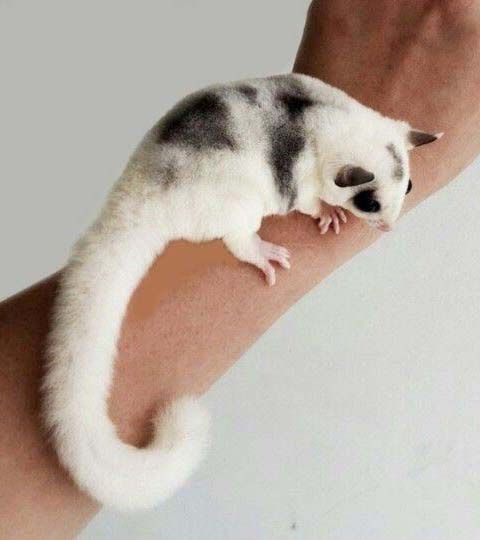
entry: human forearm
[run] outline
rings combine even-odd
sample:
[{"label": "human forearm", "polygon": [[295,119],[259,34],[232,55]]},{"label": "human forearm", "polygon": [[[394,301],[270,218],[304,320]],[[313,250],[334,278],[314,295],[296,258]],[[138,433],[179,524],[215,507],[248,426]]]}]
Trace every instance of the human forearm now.
[{"label": "human forearm", "polygon": [[[290,272],[278,271],[278,283],[273,289],[266,287],[260,275],[250,267],[236,262],[219,242],[206,245],[173,244],[159,259],[132,298],[123,330],[111,403],[111,414],[125,439],[137,443],[146,439],[151,411],[157,402],[165,402],[175,395],[206,390],[278,316],[325,276],[375,239],[376,234],[357,222],[348,223],[339,237],[332,234],[321,237],[314,222],[305,216],[294,215],[284,218],[267,220],[261,233],[264,238],[279,241],[291,249],[293,266]],[[456,175],[479,152],[478,59],[478,20],[456,39],[457,46],[450,45],[439,54],[436,48],[420,62],[417,58],[426,52],[415,44],[424,31],[414,27],[404,46],[401,63],[396,55],[400,48],[387,43],[369,42],[365,39],[391,39],[393,34],[379,31],[386,25],[371,15],[373,30],[364,22],[365,30],[361,33],[345,24],[356,17],[351,2],[334,2],[335,6],[324,8],[317,2],[310,13],[309,26],[296,62],[298,70],[318,76],[343,88],[359,99],[393,116],[404,117],[420,128],[447,131],[444,139],[414,154],[413,171],[414,189],[408,199],[410,205],[417,203]],[[35,524],[36,532],[47,524],[61,536],[71,534],[96,508],[87,498],[79,494],[56,463],[53,452],[47,449],[40,434],[38,419],[38,386],[41,375],[41,357],[55,285],[55,277],[3,304],[0,314],[1,338],[3,421],[7,428],[2,435],[2,477],[7,478],[0,497],[2,513],[8,512],[10,531]],[[438,75],[445,60],[452,82],[440,80]],[[32,490],[44,490],[47,485],[47,498],[32,497]],[[354,2],[360,11],[379,2]],[[390,3],[381,13],[390,13],[403,3]],[[450,27],[457,28],[456,16],[450,19]],[[380,58],[377,51],[391,51]],[[415,62],[403,64],[410,56]]]},{"label": "human forearm", "polygon": [[[164,399],[177,393],[205,390],[275,319],[302,295],[337,267],[376,238],[376,234],[357,222],[349,223],[338,238],[331,234],[321,238],[313,221],[302,216],[295,215],[285,218],[266,220],[261,236],[285,244],[292,252],[292,270],[287,274],[283,272],[273,291],[265,287],[255,270],[235,263],[222,247],[188,246],[181,248],[182,258],[188,265],[202,257],[211,259],[202,270],[193,272],[181,283],[165,289],[162,285],[168,275],[167,267],[173,275],[180,265],[174,256],[177,248],[173,247],[161,257],[133,298],[122,343],[130,352],[120,356],[118,374],[112,401],[112,414],[127,436],[133,437],[147,417],[144,413],[159,395]],[[295,70],[317,76],[344,89],[365,103],[395,117],[404,118],[421,128],[446,132],[446,136],[435,144],[413,153],[412,174],[414,189],[407,199],[410,208],[456,176],[480,151],[479,120],[480,68],[480,26],[478,9],[472,3],[430,2],[408,3],[343,1],[334,3],[314,2],[311,7],[304,37],[297,58]],[[139,308],[145,301],[150,303],[149,317],[142,319]],[[137,381],[137,391],[131,394],[134,404],[124,398],[133,381]],[[142,347],[159,360],[142,362]],[[144,384],[153,371],[146,396]],[[152,296],[151,291],[165,291]],[[152,340],[155,331],[162,333]]]},{"label": "human forearm", "polygon": [[64,471],[58,465],[53,451],[46,443],[39,423],[39,386],[43,371],[42,356],[56,281],[56,276],[44,281],[0,304],[0,478],[0,539],[18,538],[23,540],[41,538],[57,539],[70,538],[81,529],[94,510],[96,506],[75,488]]}]

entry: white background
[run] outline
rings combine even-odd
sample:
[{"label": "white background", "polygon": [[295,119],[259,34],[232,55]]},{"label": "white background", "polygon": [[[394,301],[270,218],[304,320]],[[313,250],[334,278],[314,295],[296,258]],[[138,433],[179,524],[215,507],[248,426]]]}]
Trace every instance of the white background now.
[{"label": "white background", "polygon": [[[479,325],[480,266],[478,212],[480,162],[475,163],[462,177],[403,219],[396,230],[334,274],[283,316],[204,398],[214,414],[214,444],[207,461],[186,488],[154,512],[129,516],[103,511],[82,534],[82,540],[108,539],[219,540],[475,539],[480,536]],[[56,270],[64,261],[70,244],[95,214],[112,182],[117,178],[132,148],[151,124],[184,93],[211,82],[290,70],[303,25],[307,1],[128,1],[0,0],[0,191],[1,297],[7,296]]]}]

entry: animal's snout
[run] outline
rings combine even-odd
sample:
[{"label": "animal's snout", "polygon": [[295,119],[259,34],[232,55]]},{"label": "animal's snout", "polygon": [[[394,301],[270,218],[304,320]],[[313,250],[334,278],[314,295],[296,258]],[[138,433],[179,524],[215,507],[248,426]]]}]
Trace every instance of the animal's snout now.
[{"label": "animal's snout", "polygon": [[374,228],[383,232],[387,232],[392,230],[393,226],[383,221],[375,221],[371,220],[373,221],[369,221],[370,226]]}]

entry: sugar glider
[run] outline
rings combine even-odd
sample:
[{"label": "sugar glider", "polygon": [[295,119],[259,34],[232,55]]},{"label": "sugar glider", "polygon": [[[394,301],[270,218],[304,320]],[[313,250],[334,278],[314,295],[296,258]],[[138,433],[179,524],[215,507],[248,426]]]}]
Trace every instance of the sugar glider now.
[{"label": "sugar glider", "polygon": [[130,296],[153,261],[171,240],[179,239],[198,242],[221,238],[234,256],[261,269],[269,285],[275,284],[275,262],[286,269],[290,266],[288,249],[263,240],[257,233],[264,216],[299,211],[318,219],[323,234],[331,227],[337,232],[347,210],[379,230],[388,230],[399,216],[405,195],[410,190],[408,149],[433,141],[439,136],[412,129],[406,122],[390,119],[363,105],[336,88],[308,76],[288,74],[212,86],[191,95],[179,102],[145,135],[110,194],[98,218],[78,240],[60,280],[48,346],[47,370],[44,383],[44,417],[58,456],[79,487],[101,503],[121,509],[147,508],[166,498],[184,483],[202,458],[208,442],[208,416],[194,398],[186,397],[174,402],[154,419],[155,432],[151,445],[140,450],[121,441],[106,411],[121,324]]}]

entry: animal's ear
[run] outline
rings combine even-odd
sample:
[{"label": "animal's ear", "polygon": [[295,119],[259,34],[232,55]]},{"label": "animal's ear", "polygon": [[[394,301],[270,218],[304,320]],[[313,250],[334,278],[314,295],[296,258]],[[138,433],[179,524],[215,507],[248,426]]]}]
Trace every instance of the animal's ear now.
[{"label": "animal's ear", "polygon": [[443,133],[430,134],[426,132],[410,129],[407,134],[407,145],[408,151],[416,147],[431,143],[443,136]]},{"label": "animal's ear", "polygon": [[362,168],[362,167],[348,165],[341,168],[335,179],[335,184],[340,187],[349,187],[356,186],[370,182],[374,179],[374,174]]}]

